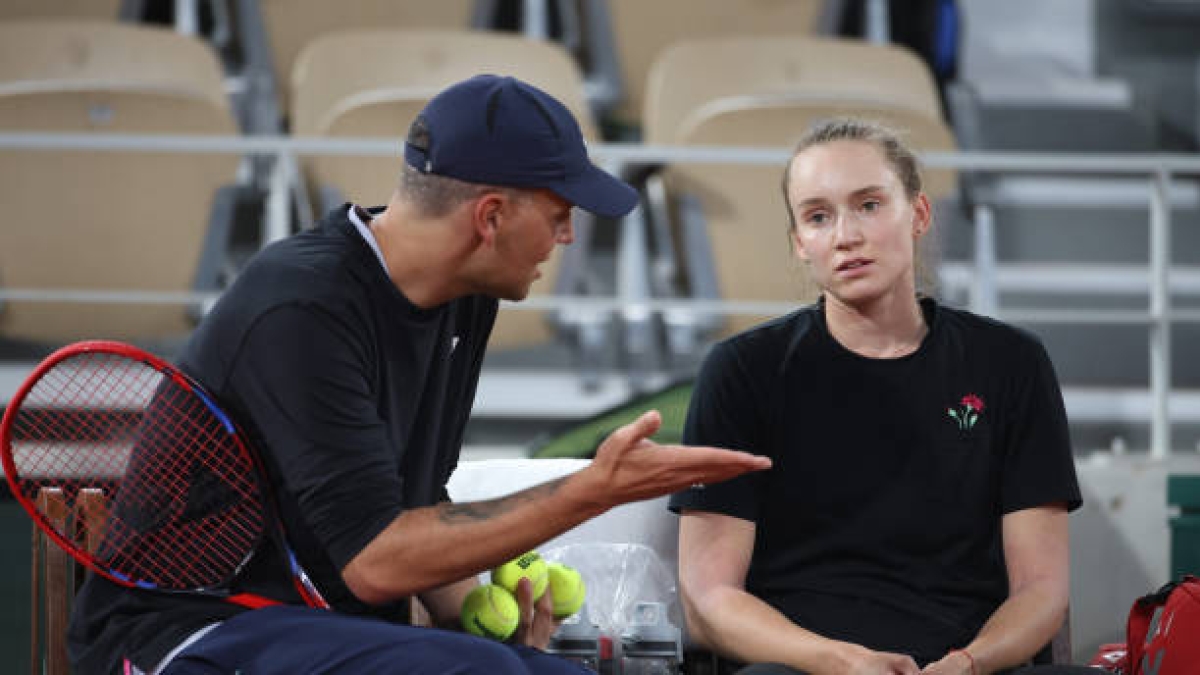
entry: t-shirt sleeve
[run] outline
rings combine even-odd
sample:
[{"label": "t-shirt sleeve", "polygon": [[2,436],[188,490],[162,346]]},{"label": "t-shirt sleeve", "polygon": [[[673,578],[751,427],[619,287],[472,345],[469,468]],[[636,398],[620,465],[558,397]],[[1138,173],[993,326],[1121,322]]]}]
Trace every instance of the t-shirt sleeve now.
[{"label": "t-shirt sleeve", "polygon": [[[683,442],[688,445],[701,445],[768,454],[761,437],[768,427],[764,422],[766,409],[757,393],[758,387],[731,343],[724,342],[716,345],[706,358],[698,376],[690,403],[683,434]],[[752,472],[721,483],[693,487],[672,496],[669,506],[672,511],[696,510],[716,512],[752,521],[758,520],[760,487],[766,472]]]},{"label": "t-shirt sleeve", "polygon": [[284,306],[262,316],[247,335],[230,375],[232,387],[260,437],[265,460],[283,483],[279,499],[294,504],[306,527],[324,548],[337,569],[342,568],[402,511],[404,486],[397,467],[397,453],[390,443],[384,422],[377,413],[376,398],[371,389],[368,347],[356,336],[355,327],[312,307]]},{"label": "t-shirt sleeve", "polygon": [[1010,431],[1005,454],[1001,497],[1003,513],[1007,513],[1057,502],[1065,502],[1069,511],[1078,508],[1082,502],[1069,435],[1068,423],[1061,391],[1050,359],[1040,341],[1030,336],[1025,378],[1016,383],[1012,418],[1008,425]]}]

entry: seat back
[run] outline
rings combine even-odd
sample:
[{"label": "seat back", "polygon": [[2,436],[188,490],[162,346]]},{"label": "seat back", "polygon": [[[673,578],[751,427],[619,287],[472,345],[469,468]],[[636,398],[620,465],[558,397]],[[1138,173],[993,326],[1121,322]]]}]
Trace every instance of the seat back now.
[{"label": "seat back", "polygon": [[822,0],[689,0],[609,0],[614,43],[620,65],[623,99],[616,111],[618,117],[630,123],[637,123],[641,116],[648,75],[653,64],[667,47],[680,41],[721,36],[742,36],[752,38],[781,34],[815,34],[823,4]]},{"label": "seat back", "polygon": [[[440,0],[434,3],[423,0],[340,0],[334,3],[323,0],[261,0],[260,7],[273,61],[276,82],[281,98],[281,109],[292,109],[290,76],[300,54],[310,42],[324,35],[345,30],[376,28],[422,28],[465,29],[471,25],[474,0]],[[359,55],[365,67],[378,54],[373,50]]]},{"label": "seat back", "polygon": [[[645,116],[646,142],[661,144],[791,148],[815,121],[847,115],[870,118],[896,128],[915,150],[954,150],[953,133],[941,118],[936,89],[925,64],[905,49],[857,42],[796,36],[783,38],[689,40],[669,48],[655,65],[650,79]],[[669,192],[696,200],[704,217],[703,231],[693,235],[705,238],[713,259],[685,261],[690,279],[712,273],[721,299],[806,303],[816,298],[817,290],[792,252],[786,209],[780,187],[783,166],[684,163],[671,166],[664,176]],[[949,171],[925,172],[926,192],[935,200],[955,193],[955,175]],[[764,317],[742,315],[724,321],[724,333],[735,332],[761,321]],[[677,222],[679,228],[696,228],[696,223]]]},{"label": "seat back", "polygon": [[121,11],[123,0],[5,0],[0,6],[0,22],[36,18],[40,19],[51,18],[67,18],[80,19],[84,18],[118,20]]},{"label": "seat back", "polygon": [[[595,126],[585,100],[581,74],[571,57],[557,45],[516,36],[473,31],[362,30],[338,33],[317,39],[299,57],[293,77],[295,95],[292,108],[293,130],[297,136],[354,137],[379,137],[396,139],[397,155],[386,157],[312,157],[303,163],[314,195],[333,187],[344,199],[364,204],[382,203],[392,194],[401,171],[403,143],[411,122],[431,97],[447,86],[480,73],[511,74],[541,88],[565,104],[579,121],[585,139],[596,139]],[[550,338],[550,330],[540,313],[506,309],[500,313],[489,344],[497,348],[540,343]],[[556,289],[562,250],[557,248],[551,258],[541,266],[542,276],[533,286],[530,295],[547,294]]]},{"label": "seat back", "polygon": [[[208,228],[210,208],[217,188],[234,180],[239,158],[228,155],[133,151],[67,150],[7,150],[0,155],[0,200],[5,206],[6,225],[0,229],[0,286],[7,288],[190,292]],[[165,30],[116,23],[60,20],[0,23],[0,127],[3,131],[162,134],[235,134],[237,129],[224,92],[219,62],[209,48],[197,40]],[[183,305],[85,304],[12,300],[0,304],[0,332],[8,337],[47,342],[62,342],[81,338],[146,339],[180,335],[193,325]]]},{"label": "seat back", "polygon": [[[30,663],[32,675],[68,675],[70,671],[66,643],[67,627],[75,593],[83,577],[83,571],[68,554],[61,549],[38,528],[33,527],[31,585],[32,590]],[[101,489],[84,487],[72,497],[59,488],[42,488],[35,496],[37,507],[59,531],[73,533],[76,540],[92,553],[100,546],[108,516],[107,498]]]}]

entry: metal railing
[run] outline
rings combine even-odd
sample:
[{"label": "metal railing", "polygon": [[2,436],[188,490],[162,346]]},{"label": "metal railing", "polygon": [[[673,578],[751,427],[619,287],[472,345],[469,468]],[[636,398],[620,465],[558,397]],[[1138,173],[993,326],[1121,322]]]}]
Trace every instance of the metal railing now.
[{"label": "metal railing", "polygon": [[[973,268],[972,309],[1015,322],[1067,322],[1145,324],[1149,331],[1149,387],[1151,399],[1151,456],[1163,458],[1171,448],[1170,379],[1172,354],[1169,328],[1175,323],[1200,321],[1200,310],[1173,308],[1170,248],[1172,226],[1169,197],[1172,182],[1183,176],[1200,176],[1200,156],[1173,154],[1081,154],[1010,152],[933,152],[921,154],[926,167],[996,175],[1026,175],[1146,177],[1149,232],[1148,289],[1149,305],[1145,311],[1091,309],[1087,310],[1005,310],[997,303],[1004,275],[996,258],[994,219],[988,204],[977,204],[973,217],[976,230]],[[287,207],[299,157],[320,155],[400,157],[400,140],[393,138],[297,138],[285,136],[215,136],[48,133],[0,133],[0,152],[18,150],[121,151],[211,153],[274,158],[274,173],[264,219],[263,239],[270,242],[291,232]],[[617,173],[641,166],[680,163],[742,164],[784,166],[791,149],[655,146],[635,144],[593,144],[590,149],[594,159]],[[531,310],[574,308],[640,313],[682,308],[723,315],[781,313],[795,309],[792,304],[773,302],[670,300],[647,297],[639,291],[645,285],[618,283],[619,293],[610,297],[569,298],[538,297],[507,308]],[[189,304],[211,302],[213,294],[133,292],[117,289],[53,289],[1,288],[0,300],[62,301],[92,303],[120,302]],[[632,239],[621,243],[621,256],[643,260],[624,260],[623,269],[637,269],[647,255]],[[632,229],[625,228],[622,239],[632,236]]]}]

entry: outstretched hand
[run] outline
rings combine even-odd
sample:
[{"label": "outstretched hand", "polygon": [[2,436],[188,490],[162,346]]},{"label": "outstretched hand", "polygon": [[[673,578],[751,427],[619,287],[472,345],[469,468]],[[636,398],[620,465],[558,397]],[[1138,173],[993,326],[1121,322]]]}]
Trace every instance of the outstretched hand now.
[{"label": "outstretched hand", "polygon": [[695,485],[721,482],[748,472],[767,469],[772,465],[770,459],[739,451],[700,446],[662,445],[648,439],[661,427],[661,417],[657,411],[648,411],[631,423],[613,431],[601,444],[591,465],[582,472],[600,482],[596,494],[607,501],[608,506],[670,494]]}]

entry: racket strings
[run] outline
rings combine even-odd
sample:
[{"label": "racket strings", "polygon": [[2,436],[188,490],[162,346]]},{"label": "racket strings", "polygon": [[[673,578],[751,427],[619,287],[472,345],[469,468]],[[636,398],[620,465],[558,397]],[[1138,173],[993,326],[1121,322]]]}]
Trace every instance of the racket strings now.
[{"label": "racket strings", "polygon": [[[115,354],[87,352],[67,357],[45,373],[24,399],[14,424],[13,458],[21,491],[34,502],[41,489],[60,488],[69,512],[76,512],[80,487],[101,488],[111,504],[103,532],[91,533],[100,542],[96,558],[118,576],[163,588],[184,589],[214,586],[229,581],[256,546],[265,528],[261,506],[262,493],[252,460],[229,428],[186,383],[165,375],[146,363]],[[80,517],[52,524],[59,534],[84,550],[88,534]]]}]

